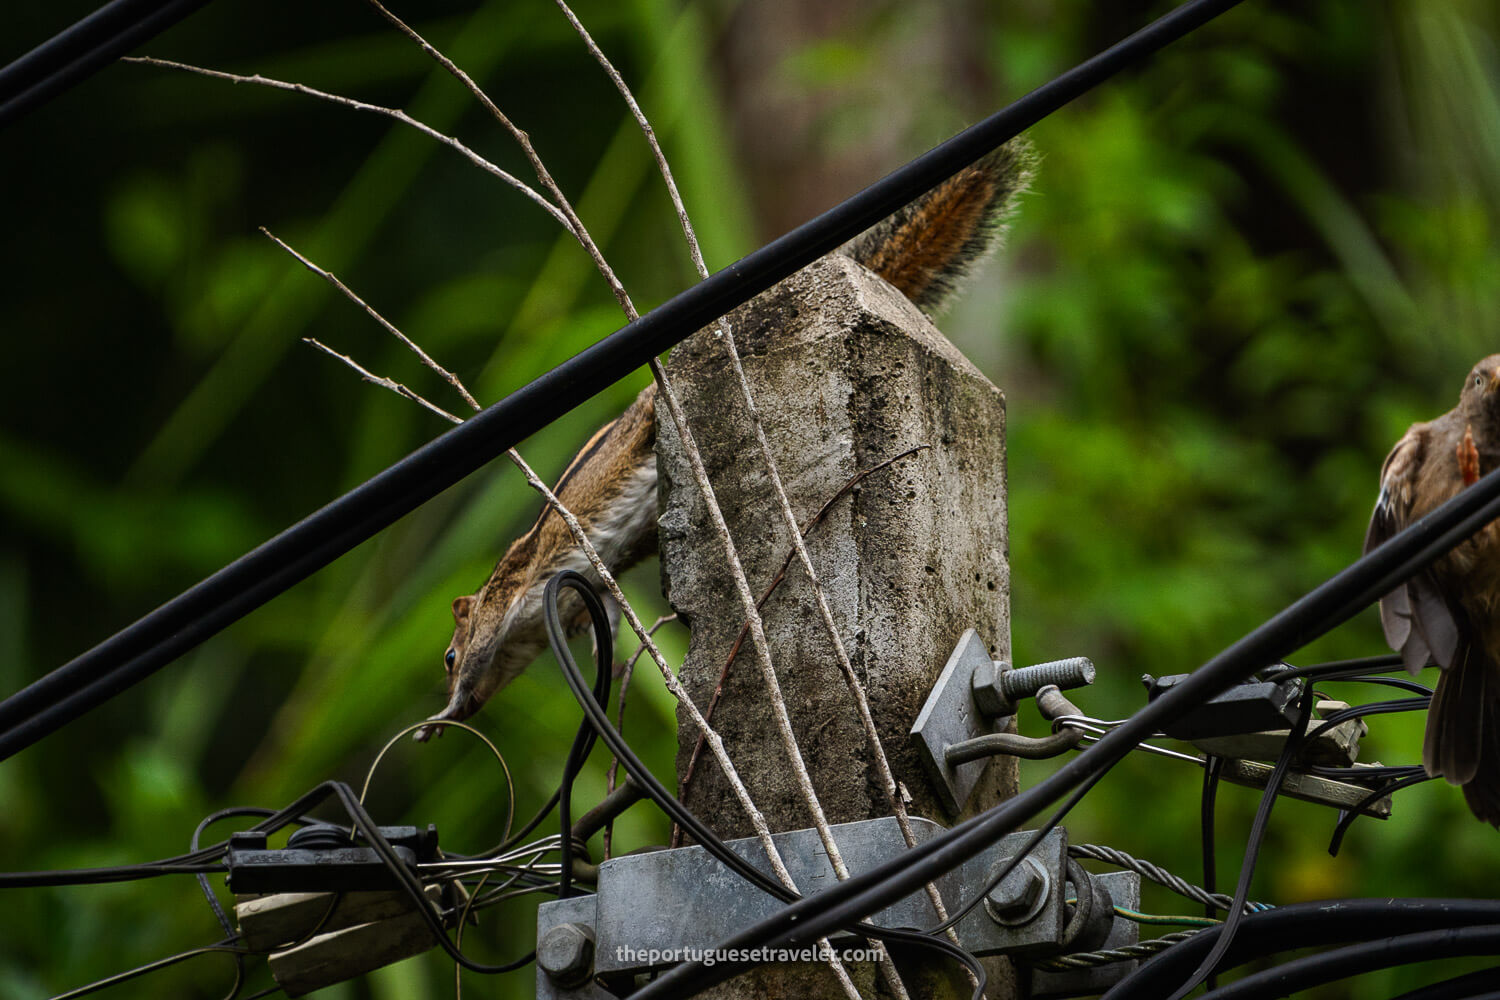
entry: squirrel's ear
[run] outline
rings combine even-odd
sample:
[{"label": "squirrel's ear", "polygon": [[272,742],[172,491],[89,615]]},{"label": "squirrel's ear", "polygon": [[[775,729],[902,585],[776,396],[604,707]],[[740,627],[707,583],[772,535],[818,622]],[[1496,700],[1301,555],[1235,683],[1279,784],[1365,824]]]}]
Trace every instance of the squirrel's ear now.
[{"label": "squirrel's ear", "polygon": [[454,599],[452,603],[452,612],[456,623],[461,624],[468,619],[474,598],[468,594]]},{"label": "squirrel's ear", "polygon": [[926,314],[934,315],[947,303],[958,283],[976,263],[1000,244],[1019,197],[1032,180],[1037,157],[1027,139],[1019,136],[938,185],[840,249],[896,287]]}]

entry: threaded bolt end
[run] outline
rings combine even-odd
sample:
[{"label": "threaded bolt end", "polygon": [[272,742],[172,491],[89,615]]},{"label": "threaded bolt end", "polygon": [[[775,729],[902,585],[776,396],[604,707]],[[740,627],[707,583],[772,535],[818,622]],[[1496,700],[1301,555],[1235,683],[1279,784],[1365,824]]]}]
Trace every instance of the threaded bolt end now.
[{"label": "threaded bolt end", "polygon": [[1085,686],[1092,683],[1095,677],[1095,667],[1087,657],[1072,657],[1002,672],[998,679],[1001,692],[1011,702],[1034,695],[1038,690],[1048,685],[1055,685],[1061,689],[1070,689]]}]

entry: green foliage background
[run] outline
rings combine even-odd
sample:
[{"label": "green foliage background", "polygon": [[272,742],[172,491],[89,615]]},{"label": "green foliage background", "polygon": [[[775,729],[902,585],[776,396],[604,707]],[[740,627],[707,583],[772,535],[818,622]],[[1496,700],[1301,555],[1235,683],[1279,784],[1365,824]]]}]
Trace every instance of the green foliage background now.
[{"label": "green foliage background", "polygon": [[[1357,556],[1381,458],[1405,426],[1450,407],[1467,366],[1497,344],[1500,109],[1494,8],[1466,0],[1252,2],[1033,130],[1045,161],[1004,253],[942,325],[1008,393],[1014,646],[1021,661],[1085,652],[1104,674],[1079,700],[1097,717],[1123,717],[1142,702],[1139,674],[1188,671]],[[438,399],[445,388],[351,308],[255,232],[263,223],[340,275],[492,402],[620,324],[613,302],[582,256],[534,207],[451,154],[377,119],[272,92],[119,65],[0,135],[0,179],[8,196],[3,275],[7,371],[0,421],[0,691],[16,690],[440,432],[442,423],[298,344],[311,335]],[[517,473],[497,462],[150,680],[0,767],[0,866],[12,870],[130,863],[179,853],[201,816],[228,805],[280,806],[324,778],[359,779],[386,738],[439,706],[449,599],[474,588],[537,505]],[[618,100],[549,3],[443,0],[411,14],[527,128],[643,307],[693,280],[667,202]],[[148,47],[150,53],[303,82],[406,108],[526,177],[525,164],[459,89],[359,3],[309,6],[222,0]],[[633,81],[672,158],[712,267],[727,265],[762,240],[719,90],[718,48],[734,4],[582,3],[579,13]],[[1457,792],[1437,782],[1404,793],[1390,822],[1357,824],[1338,859],[1324,853],[1333,813],[1290,802],[1277,808],[1253,895],[1275,903],[1347,895],[1497,895],[1500,839],[1468,817]],[[0,997],[38,998],[220,936],[193,884],[177,880],[9,893],[0,907]],[[1014,3],[941,8],[980,41],[984,80],[964,95],[934,87],[904,139],[910,155],[1165,10],[1164,3]],[[449,848],[473,851],[500,839],[504,785],[483,747],[461,735],[394,752],[377,776],[370,802],[382,822],[437,822]],[[1068,821],[1073,839],[1110,843],[1197,876],[1197,772],[1145,756],[1125,762]],[[828,156],[882,122],[882,61],[907,38],[915,8],[878,3],[841,23],[828,41],[779,56],[780,80],[839,94],[827,131]],[[576,718],[558,677],[541,663],[478,718],[508,756],[524,815],[553,788]],[[531,440],[523,450],[548,476],[645,381],[639,372]],[[451,965],[435,953],[319,994],[326,998],[443,996],[453,989]],[[626,731],[662,775],[671,768],[672,710],[659,682],[642,676]],[[218,997],[229,987],[229,961],[209,956],[115,990],[117,995]],[[6,11],[5,60],[92,7],[79,1]],[[493,911],[466,942],[491,960],[529,948],[531,909]],[[1219,878],[1232,880],[1255,795],[1232,787],[1221,791]],[[1383,650],[1375,617],[1368,612],[1300,654],[1300,663]],[[1417,758],[1421,718],[1375,719],[1367,756],[1395,764]],[[1374,976],[1322,996],[1386,996],[1437,975],[1433,968]],[[620,825],[625,847],[665,840],[664,824],[641,808]],[[629,578],[642,607],[663,610],[650,565]],[[467,988],[498,996],[530,996],[526,973]],[[597,799],[603,777],[590,773],[576,801]]]}]

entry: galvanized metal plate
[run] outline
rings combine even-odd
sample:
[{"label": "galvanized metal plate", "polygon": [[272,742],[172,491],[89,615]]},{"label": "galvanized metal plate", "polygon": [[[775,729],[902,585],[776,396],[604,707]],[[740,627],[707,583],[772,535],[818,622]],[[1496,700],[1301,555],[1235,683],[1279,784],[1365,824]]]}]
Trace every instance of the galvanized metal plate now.
[{"label": "galvanized metal plate", "polygon": [[981,736],[1004,731],[1012,717],[991,718],[980,712],[974,698],[972,683],[976,670],[992,665],[987,647],[974,628],[963,633],[911,729],[911,739],[949,814],[955,816],[961,812],[989,761],[979,760],[952,766],[945,762],[945,752],[948,746]]},{"label": "galvanized metal plate", "polygon": [[[549,931],[560,924],[574,923],[589,927],[594,927],[597,896],[584,895],[543,903],[537,910],[537,939],[538,945]],[[539,965],[536,969],[536,1000],[614,1000],[614,995],[591,981],[575,988],[561,988],[554,983]]]},{"label": "galvanized metal plate", "polygon": [[[644,956],[711,948],[751,924],[774,914],[785,904],[746,883],[698,846],[611,859],[600,864],[595,920],[597,973],[607,975],[654,967]],[[1049,873],[1051,890],[1035,918],[1020,927],[1000,926],[979,906],[956,927],[965,948],[979,955],[1054,952],[1061,942],[1064,922],[1065,835],[1061,829],[1050,832],[1033,854]],[[850,871],[857,875],[908,850],[893,817],[832,826],[833,836]],[[814,895],[836,884],[836,876],[815,830],[803,830],[773,835],[773,839],[797,886],[806,895]],[[1031,832],[1013,834],[935,882],[950,912],[981,891],[996,863],[1023,848]],[[872,923],[892,927],[927,928],[939,921],[925,890],[919,889],[871,917]],[[769,875],[771,868],[758,839],[732,841],[727,846]],[[929,819],[911,819],[918,843],[944,830]]]}]

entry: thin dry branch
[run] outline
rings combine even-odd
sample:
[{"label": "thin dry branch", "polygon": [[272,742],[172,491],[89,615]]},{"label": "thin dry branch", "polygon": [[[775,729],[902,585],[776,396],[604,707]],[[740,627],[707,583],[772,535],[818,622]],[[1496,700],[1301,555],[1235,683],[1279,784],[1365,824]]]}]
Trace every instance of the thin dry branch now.
[{"label": "thin dry branch", "polygon": [[700,277],[706,278],[708,273],[695,232],[666,158],[660,146],[653,128],[623,78],[564,0],[555,0],[557,5],[615,86],[635,119],[651,150],[659,172],[663,178],[686,240],[690,256]]},{"label": "thin dry branch", "polygon": [[[623,737],[624,728],[626,700],[636,663],[645,650],[644,646],[639,646],[621,666],[617,704],[616,728]],[[613,818],[605,824],[602,834],[602,847],[604,860],[608,860],[611,852],[613,829]],[[606,794],[615,791],[620,760],[613,756],[606,777]],[[648,634],[653,636],[666,623],[677,620],[676,613],[659,617],[648,630]]]},{"label": "thin dry branch", "polygon": [[366,381],[396,393],[423,406],[432,412],[455,424],[462,423],[463,419],[430,402],[405,386],[388,378],[376,375],[361,366],[350,357],[337,351],[310,337],[303,337],[303,341],[337,359],[355,371]]},{"label": "thin dry branch", "polygon": [[259,74],[243,75],[152,57],[123,57],[121,61],[167,68],[236,83],[246,83],[294,92],[345,107],[394,119],[459,152],[477,166],[514,188],[544,209],[560,223],[571,230],[567,217],[553,204],[531,187],[482,156],[457,139],[439,131],[412,117],[402,110],[378,105],[323,91],[302,84],[265,77]]},{"label": "thin dry branch", "polygon": [[[770,658],[769,651],[749,586],[690,429],[683,418],[679,402],[662,366],[654,358],[651,364],[661,395],[666,399],[697,482],[704,495],[723,545],[747,614],[752,621],[757,653],[770,690],[780,733],[802,793],[832,864],[841,879],[849,875],[816,795],[796,741]],[[594,261],[630,322],[639,317],[633,303],[564,193],[559,189],[523,130],[516,127],[469,76],[377,0],[368,0],[385,18],[418,45],[471,91],[521,146],[538,177],[568,220],[568,226]],[[649,642],[632,610],[627,607],[583,531],[569,524],[570,531],[581,541],[591,564],[610,584],[638,635]],[[777,874],[789,888],[796,889],[766,831],[762,841]],[[836,956],[828,962],[851,998],[859,995]],[[752,824],[759,814],[746,793],[741,803],[753,809]],[[523,468],[535,488],[546,488],[528,469]],[[733,768],[726,755],[720,762],[721,767]],[[668,674],[664,661],[658,660],[658,665]],[[701,719],[694,705],[695,723]],[[706,722],[700,722],[700,729],[707,730]],[[654,660],[658,656],[652,643]]]},{"label": "thin dry branch", "polygon": [[562,214],[564,224],[585,249],[630,320],[634,321],[639,317],[628,294],[571,204],[548,170],[532,144],[528,133],[516,126],[466,72],[377,0],[367,0],[378,12],[465,86],[505,130],[509,132],[520,147],[545,190],[549,193]]},{"label": "thin dry branch", "polygon": [[[855,700],[866,739],[881,776],[883,789],[909,848],[917,844],[904,805],[896,790],[893,776],[869,709],[868,699],[850,662],[798,527],[767,440],[727,317],[717,320],[716,329],[725,344],[785,523],[792,534],[795,550],[807,574],[847,686]],[[679,219],[692,260],[700,278],[708,278],[708,271],[692,224],[656,134],[625,81],[564,1],[554,0],[619,91],[636,120],[652,152]],[[940,917],[946,920],[946,911],[935,885],[929,882],[925,888]],[[905,997],[905,990],[889,960],[881,961],[898,996]],[[964,973],[977,988],[978,980],[967,968]],[[957,933],[950,928],[948,936],[957,944]],[[694,759],[702,745],[695,746]],[[849,877],[845,871],[839,878]]]},{"label": "thin dry branch", "polygon": [[332,273],[318,266],[278,237],[263,225],[260,231],[309,270],[329,283],[417,355],[421,362],[449,382],[471,408],[477,411],[482,408],[459,378],[434,360],[419,346],[368,304]]}]

